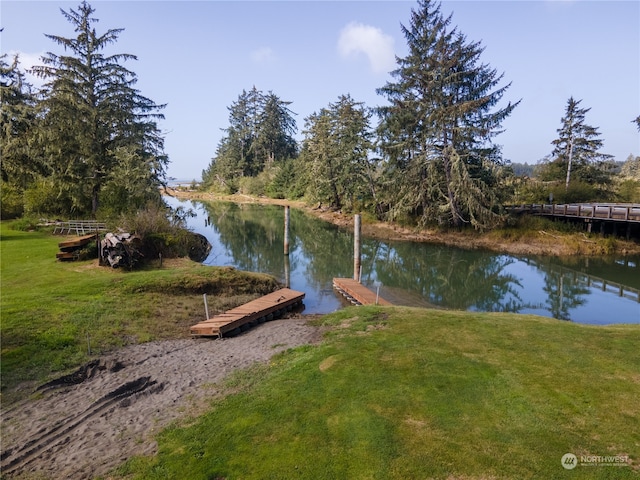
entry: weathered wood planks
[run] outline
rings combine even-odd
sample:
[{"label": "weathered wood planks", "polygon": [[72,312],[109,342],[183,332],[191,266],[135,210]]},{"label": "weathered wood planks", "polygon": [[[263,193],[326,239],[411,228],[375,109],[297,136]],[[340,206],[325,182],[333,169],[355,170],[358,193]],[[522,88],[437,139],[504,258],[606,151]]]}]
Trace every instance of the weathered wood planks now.
[{"label": "weathered wood planks", "polygon": [[364,305],[378,304],[379,305],[392,305],[390,302],[380,297],[374,292],[370,290],[356,280],[348,278],[333,278],[333,287],[346,297],[351,297],[358,303]]},{"label": "weathered wood planks", "polygon": [[302,304],[305,294],[288,288],[283,288],[235,308],[214,316],[191,327],[190,332],[192,336],[205,336],[222,337],[226,335],[231,336],[260,323],[279,317],[284,313]]},{"label": "weathered wood planks", "polygon": [[76,260],[80,254],[80,250],[93,241],[97,240],[99,233],[94,233],[87,235],[72,238],[58,243],[58,245],[60,252],[56,253],[56,258],[61,261],[68,260]]}]

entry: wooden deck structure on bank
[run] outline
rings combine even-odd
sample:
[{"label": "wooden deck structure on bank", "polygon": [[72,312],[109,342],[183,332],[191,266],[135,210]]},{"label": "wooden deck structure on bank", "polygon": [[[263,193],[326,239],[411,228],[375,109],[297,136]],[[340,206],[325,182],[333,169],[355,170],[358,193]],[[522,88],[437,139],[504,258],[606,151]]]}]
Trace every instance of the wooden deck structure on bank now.
[{"label": "wooden deck structure on bank", "polygon": [[278,317],[285,313],[302,304],[305,293],[283,288],[235,308],[214,316],[191,327],[190,332],[192,336],[210,336],[215,337],[232,336],[253,326]]},{"label": "wooden deck structure on bank", "polygon": [[58,243],[60,251],[56,255],[57,260],[74,260],[78,258],[79,252],[80,250],[90,243],[96,241],[98,237],[98,232],[86,235],[75,237]]},{"label": "wooden deck structure on bank", "polygon": [[380,297],[374,292],[370,290],[356,280],[348,278],[333,278],[333,287],[340,292],[345,297],[354,299],[356,303],[363,305],[370,305],[374,304],[383,305],[392,305],[390,302]]}]

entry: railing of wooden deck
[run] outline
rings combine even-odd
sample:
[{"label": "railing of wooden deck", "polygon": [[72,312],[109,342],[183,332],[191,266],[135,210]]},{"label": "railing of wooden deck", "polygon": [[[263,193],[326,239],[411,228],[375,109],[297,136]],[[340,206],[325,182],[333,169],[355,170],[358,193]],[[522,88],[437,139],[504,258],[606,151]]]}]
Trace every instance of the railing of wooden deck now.
[{"label": "railing of wooden deck", "polygon": [[104,223],[93,220],[69,220],[71,221],[56,222],[54,227],[53,234],[70,234],[85,235],[89,233],[106,231],[106,224]]}]

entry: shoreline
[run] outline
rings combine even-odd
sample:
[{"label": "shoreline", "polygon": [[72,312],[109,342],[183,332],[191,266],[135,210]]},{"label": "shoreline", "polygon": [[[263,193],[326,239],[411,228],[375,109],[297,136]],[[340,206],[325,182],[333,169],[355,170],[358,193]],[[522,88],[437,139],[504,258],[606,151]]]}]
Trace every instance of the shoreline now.
[{"label": "shoreline", "polygon": [[[483,250],[514,255],[569,256],[640,255],[640,243],[617,238],[613,239],[600,237],[590,238],[584,233],[567,234],[555,232],[551,233],[546,231],[528,232],[522,239],[493,232],[482,233],[470,230],[451,232],[444,232],[433,229],[418,229],[382,222],[371,223],[363,220],[361,227],[362,235],[372,238],[393,241],[408,241],[444,245],[469,250]],[[168,195],[187,200],[218,201],[227,201],[237,203],[252,203],[288,206],[302,210],[307,213],[342,228],[353,230],[353,215],[334,211],[320,207],[312,207],[301,201],[255,197],[243,194],[221,195],[209,192],[187,191],[169,187],[164,190]]]}]

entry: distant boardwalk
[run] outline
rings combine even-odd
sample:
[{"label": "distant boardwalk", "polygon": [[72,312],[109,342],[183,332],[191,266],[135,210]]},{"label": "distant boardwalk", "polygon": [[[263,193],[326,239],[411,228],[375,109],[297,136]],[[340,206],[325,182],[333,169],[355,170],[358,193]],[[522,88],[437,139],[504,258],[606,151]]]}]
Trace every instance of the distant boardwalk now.
[{"label": "distant boardwalk", "polygon": [[525,213],[572,221],[578,221],[585,224],[587,231],[592,232],[594,224],[601,234],[610,233],[616,235],[624,233],[628,239],[632,236],[640,236],[640,204],[592,203],[582,203],[580,204],[531,204],[507,207],[507,210],[513,213]]}]

